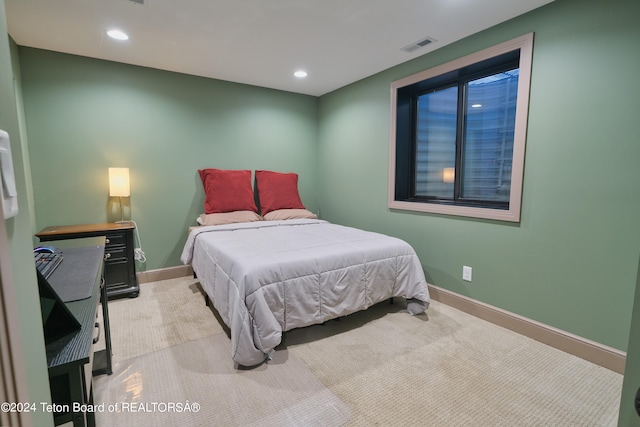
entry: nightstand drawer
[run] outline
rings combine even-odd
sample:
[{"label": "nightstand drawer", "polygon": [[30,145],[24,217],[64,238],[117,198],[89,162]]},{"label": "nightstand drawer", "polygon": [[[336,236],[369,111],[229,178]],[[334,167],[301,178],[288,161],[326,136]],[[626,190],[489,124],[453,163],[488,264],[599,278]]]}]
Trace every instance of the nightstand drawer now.
[{"label": "nightstand drawer", "polygon": [[121,260],[126,260],[127,258],[127,249],[126,247],[122,247],[110,248],[107,246],[105,252],[105,261],[110,262],[108,261]]},{"label": "nightstand drawer", "polygon": [[124,233],[113,233],[106,235],[106,237],[105,246],[107,249],[114,246],[125,246],[126,242],[126,238]]},{"label": "nightstand drawer", "polygon": [[128,264],[127,260],[116,260],[112,262],[105,262],[105,281],[108,283],[107,290],[111,291],[129,288],[130,286],[130,280]]}]

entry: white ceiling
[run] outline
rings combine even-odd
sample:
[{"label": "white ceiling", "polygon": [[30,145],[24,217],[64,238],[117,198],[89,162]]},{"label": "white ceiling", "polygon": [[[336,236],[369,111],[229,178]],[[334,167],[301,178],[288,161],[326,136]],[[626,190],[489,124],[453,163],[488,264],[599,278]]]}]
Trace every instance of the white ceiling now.
[{"label": "white ceiling", "polygon": [[[9,33],[18,45],[38,48],[300,93],[319,96],[431,51],[549,3],[554,0],[134,0],[142,5],[129,0],[4,0]],[[437,40],[411,54],[400,49],[427,37]],[[129,34],[129,41],[115,41],[106,36],[106,29],[118,28]],[[292,75],[298,69],[307,70],[308,77],[300,80]]]}]

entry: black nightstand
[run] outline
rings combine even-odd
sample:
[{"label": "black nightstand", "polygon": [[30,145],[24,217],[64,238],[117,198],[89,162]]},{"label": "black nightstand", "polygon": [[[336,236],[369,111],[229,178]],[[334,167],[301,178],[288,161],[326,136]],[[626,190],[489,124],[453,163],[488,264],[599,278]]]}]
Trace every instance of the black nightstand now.
[{"label": "black nightstand", "polygon": [[127,221],[123,222],[46,227],[35,235],[42,242],[100,236],[105,236],[105,256],[104,271],[108,299],[124,296],[138,297],[139,289],[135,268],[134,244],[133,233],[135,229],[135,223]]}]

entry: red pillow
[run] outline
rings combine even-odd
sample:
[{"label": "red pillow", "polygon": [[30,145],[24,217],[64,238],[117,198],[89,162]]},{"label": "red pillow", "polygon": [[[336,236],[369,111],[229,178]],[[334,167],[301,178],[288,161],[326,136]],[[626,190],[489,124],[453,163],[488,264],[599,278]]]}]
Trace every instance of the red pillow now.
[{"label": "red pillow", "polygon": [[198,171],[203,184],[205,195],[205,201],[204,206],[206,214],[231,212],[236,211],[249,211],[258,212],[254,199],[251,183],[251,170],[232,170],[204,169]]},{"label": "red pillow", "polygon": [[306,209],[302,203],[298,191],[298,175],[294,173],[283,173],[268,171],[260,171],[255,171],[256,184],[261,212],[263,216],[269,212],[281,209]]}]

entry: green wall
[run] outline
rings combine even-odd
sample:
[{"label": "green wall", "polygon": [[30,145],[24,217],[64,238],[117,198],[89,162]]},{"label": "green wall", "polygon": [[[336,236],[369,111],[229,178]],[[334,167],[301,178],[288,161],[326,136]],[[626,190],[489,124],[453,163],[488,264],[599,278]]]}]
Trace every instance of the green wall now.
[{"label": "green wall", "polygon": [[197,172],[198,168],[261,169],[298,173],[302,201],[311,210],[317,210],[315,182],[317,130],[317,98],[313,97],[46,51],[19,47],[34,187],[37,228],[54,225],[102,222],[120,219],[118,200],[108,198],[108,167],[130,167],[131,197],[124,200],[124,216],[136,221],[147,263],[138,265],[138,271],[180,265],[179,259],[189,226],[196,225],[195,219],[203,210],[204,195]]},{"label": "green wall", "polygon": [[[640,68],[640,1],[558,0],[554,3],[329,94],[320,98],[318,157],[318,198],[324,219],[391,234],[408,240],[418,253],[430,283],[621,350],[627,347],[640,244],[640,155],[640,118],[638,72]],[[388,210],[387,205],[388,149],[390,129],[390,86],[393,81],[530,32],[535,32],[533,64],[521,223],[515,224]],[[462,265],[473,267],[473,282],[462,281]]]},{"label": "green wall", "polygon": [[[22,384],[32,403],[50,402],[48,375],[35,269],[32,252],[33,212],[27,143],[22,106],[20,72],[20,68],[17,53],[17,47],[7,35],[7,30],[4,0],[0,0],[0,128],[8,132],[10,136],[14,170],[18,195],[19,211],[18,215],[5,221],[10,257],[11,275],[14,287],[15,301],[7,301],[8,304],[15,304],[19,327],[18,332],[22,346],[23,364],[26,370],[26,384]],[[52,414],[39,411],[32,415],[33,426],[42,426],[53,425]]]}]

